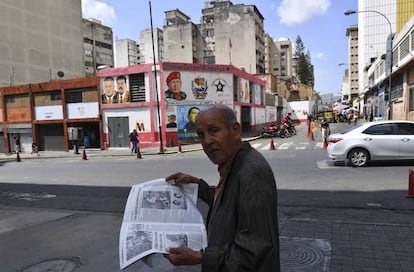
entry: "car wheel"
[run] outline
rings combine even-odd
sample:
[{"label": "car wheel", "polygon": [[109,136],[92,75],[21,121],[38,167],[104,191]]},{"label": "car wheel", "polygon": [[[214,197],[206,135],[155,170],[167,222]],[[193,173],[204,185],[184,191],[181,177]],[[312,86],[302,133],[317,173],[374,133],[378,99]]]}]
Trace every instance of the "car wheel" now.
[{"label": "car wheel", "polygon": [[348,157],[349,161],[350,164],[354,167],[362,167],[366,166],[369,160],[369,154],[366,150],[358,148],[358,149],[351,150]]}]

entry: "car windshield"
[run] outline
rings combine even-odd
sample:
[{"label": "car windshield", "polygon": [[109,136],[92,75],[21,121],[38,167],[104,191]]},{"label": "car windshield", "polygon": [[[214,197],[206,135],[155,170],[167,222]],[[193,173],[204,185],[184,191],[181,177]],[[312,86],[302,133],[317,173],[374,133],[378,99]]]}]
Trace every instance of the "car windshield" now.
[{"label": "car windshield", "polygon": [[362,127],[362,124],[358,124],[360,125],[353,126],[339,133],[341,134],[345,134],[349,133],[349,132],[354,130],[355,129],[360,127],[361,125]]}]

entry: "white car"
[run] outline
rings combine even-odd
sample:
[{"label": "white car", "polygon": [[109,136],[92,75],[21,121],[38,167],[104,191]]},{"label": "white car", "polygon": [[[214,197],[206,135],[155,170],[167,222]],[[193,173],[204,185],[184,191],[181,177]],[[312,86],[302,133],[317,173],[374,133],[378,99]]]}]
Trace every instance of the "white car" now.
[{"label": "white car", "polygon": [[380,160],[414,160],[414,122],[403,120],[388,120],[384,121],[378,121],[365,123],[361,125],[352,127],[341,133],[336,133],[329,136],[327,151],[330,158],[336,160],[347,160],[352,166],[357,167],[366,166],[369,161]]}]

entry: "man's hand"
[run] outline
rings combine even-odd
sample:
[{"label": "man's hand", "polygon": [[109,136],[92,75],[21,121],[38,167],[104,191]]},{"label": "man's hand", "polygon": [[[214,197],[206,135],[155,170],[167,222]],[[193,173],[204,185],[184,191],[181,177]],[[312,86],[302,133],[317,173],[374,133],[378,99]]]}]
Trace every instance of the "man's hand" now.
[{"label": "man's hand", "polygon": [[177,173],[176,173],[166,177],[166,181],[174,185],[192,183],[197,183],[199,182],[199,178],[194,177],[180,172]]},{"label": "man's hand", "polygon": [[201,251],[195,251],[187,247],[178,247],[176,248],[170,248],[167,250],[170,254],[164,254],[164,257],[168,259],[170,263],[176,266],[183,265],[194,265],[201,264],[203,259],[203,256]]}]

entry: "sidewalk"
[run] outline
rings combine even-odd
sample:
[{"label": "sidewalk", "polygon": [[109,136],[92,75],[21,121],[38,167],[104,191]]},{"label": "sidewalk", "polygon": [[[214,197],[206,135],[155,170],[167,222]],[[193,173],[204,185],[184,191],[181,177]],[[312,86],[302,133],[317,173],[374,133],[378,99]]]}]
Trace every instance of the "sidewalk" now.
[{"label": "sidewalk", "polygon": [[[23,152],[19,153],[20,160],[26,159],[47,158],[75,158],[77,157],[82,158],[85,151],[86,159],[90,156],[93,157],[124,156],[131,156],[131,152],[129,147],[111,147],[106,150],[102,150],[98,148],[79,149],[79,153],[77,155],[73,149],[68,151],[39,151],[39,155],[28,152]],[[198,151],[202,150],[201,144],[186,144],[186,145],[170,147],[164,146],[164,153],[160,152],[161,150],[160,146],[146,147],[140,147],[140,151],[142,156],[151,155],[171,154],[175,154],[179,152],[187,152]],[[242,136],[244,141],[252,141],[256,139],[260,138],[260,131],[256,131],[252,132],[244,133]],[[18,160],[16,153],[4,154],[6,153],[0,153],[0,161],[9,161]]]}]

